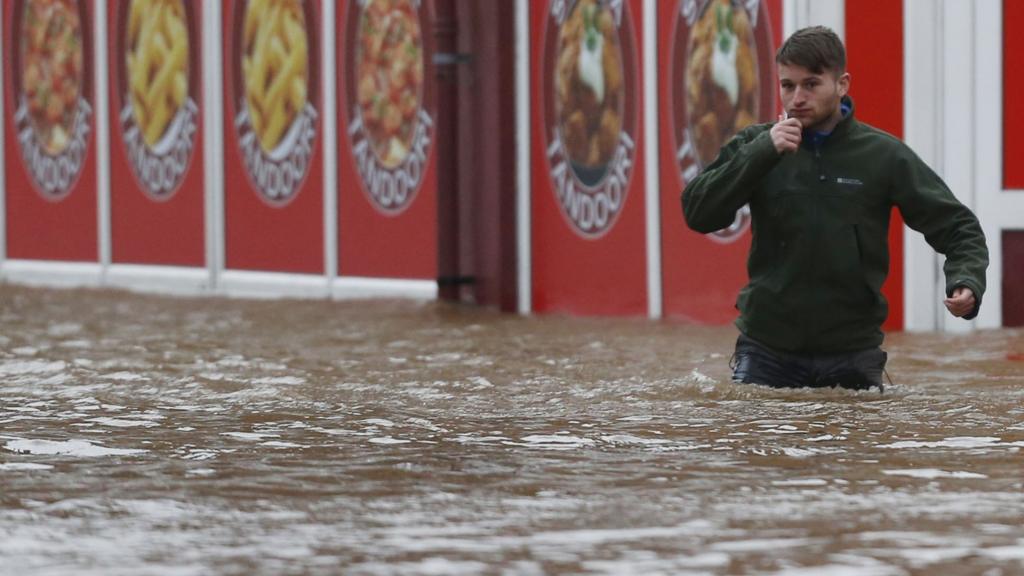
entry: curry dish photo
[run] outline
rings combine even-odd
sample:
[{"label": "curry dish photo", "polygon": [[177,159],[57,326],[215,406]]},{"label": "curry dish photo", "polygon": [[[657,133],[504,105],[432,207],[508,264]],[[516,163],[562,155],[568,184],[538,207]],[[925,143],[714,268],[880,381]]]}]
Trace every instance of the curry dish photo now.
[{"label": "curry dish photo", "polygon": [[585,184],[593,185],[603,177],[606,166],[611,159],[618,143],[623,123],[624,77],[621,46],[614,16],[608,8],[596,0],[581,0],[575,6],[566,21],[562,24],[558,43],[555,76],[555,105],[557,120],[565,147],[576,174]]},{"label": "curry dish photo", "polygon": [[31,0],[26,2],[21,24],[20,67],[22,71],[22,90],[34,131],[42,147],[48,154],[57,155],[66,149],[70,142],[83,81],[82,26],[76,2],[69,0]]}]

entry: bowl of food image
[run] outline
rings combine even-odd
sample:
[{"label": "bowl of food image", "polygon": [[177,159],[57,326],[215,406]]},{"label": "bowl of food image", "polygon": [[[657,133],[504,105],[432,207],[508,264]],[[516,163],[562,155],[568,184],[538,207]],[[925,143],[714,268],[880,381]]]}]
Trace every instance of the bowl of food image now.
[{"label": "bowl of food image", "polygon": [[424,78],[423,47],[418,12],[412,0],[372,0],[365,5],[358,24],[355,61],[358,107],[373,151],[379,163],[386,168],[396,168],[408,157],[415,134],[418,111],[421,107]]},{"label": "bowl of food image", "polygon": [[304,10],[300,0],[253,0],[246,6],[243,22],[241,57],[245,99],[251,125],[261,148],[269,156],[285,156],[299,136],[301,122],[296,122],[308,102],[310,76],[309,63],[309,40]]},{"label": "bowl of food image", "polygon": [[173,128],[181,124],[181,112],[189,95],[189,37],[183,0],[131,0],[128,10],[125,44],[125,65],[128,97],[132,105],[132,115],[146,145],[151,149],[159,151],[170,146],[176,132]]},{"label": "bowl of food image", "polygon": [[759,88],[756,45],[751,22],[746,10],[729,0],[714,0],[706,5],[698,20],[694,24],[690,34],[685,77],[686,110],[687,122],[695,141],[699,159],[702,165],[707,165],[715,159],[722,145],[738,131],[755,122],[758,118]]},{"label": "bowl of food image", "polygon": [[623,59],[617,26],[612,11],[596,0],[579,0],[559,29],[554,77],[556,119],[561,137],[575,175],[584,185],[595,186],[606,176],[608,163],[612,160],[623,128],[624,81]]},{"label": "bowl of food image", "polygon": [[50,155],[57,155],[64,151],[70,143],[83,85],[83,42],[82,25],[77,3],[71,0],[29,0],[25,4],[21,19],[20,52],[21,88],[35,136],[43,149]]}]

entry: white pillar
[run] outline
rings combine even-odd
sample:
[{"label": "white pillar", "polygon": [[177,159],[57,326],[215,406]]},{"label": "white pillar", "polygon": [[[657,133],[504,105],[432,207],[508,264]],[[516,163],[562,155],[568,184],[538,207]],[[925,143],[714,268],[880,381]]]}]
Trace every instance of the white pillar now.
[{"label": "white pillar", "polygon": [[823,25],[831,28],[845,41],[845,0],[784,0],[783,15],[784,19],[783,34],[784,39],[800,28],[815,25]]},{"label": "white pillar", "polygon": [[529,0],[518,0],[516,6],[515,28],[516,32],[515,62],[516,86],[516,135],[517,193],[516,212],[518,304],[519,314],[528,314],[532,312],[531,216],[530,115],[530,69]]},{"label": "white pillar", "polygon": [[646,231],[647,275],[648,299],[648,314],[650,318],[661,318],[663,313],[661,240],[659,151],[658,142],[658,105],[657,40],[657,2],[653,0],[645,0],[643,22],[644,131]]}]

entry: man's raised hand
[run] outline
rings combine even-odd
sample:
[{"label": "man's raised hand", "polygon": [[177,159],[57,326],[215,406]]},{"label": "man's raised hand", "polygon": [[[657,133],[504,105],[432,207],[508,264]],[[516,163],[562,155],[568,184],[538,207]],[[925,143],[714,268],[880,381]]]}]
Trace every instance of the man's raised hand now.
[{"label": "man's raised hand", "polygon": [[780,114],[779,120],[770,130],[771,139],[776,150],[779,154],[784,154],[790,152],[795,152],[798,148],[802,139],[802,123],[796,118],[785,118]]}]

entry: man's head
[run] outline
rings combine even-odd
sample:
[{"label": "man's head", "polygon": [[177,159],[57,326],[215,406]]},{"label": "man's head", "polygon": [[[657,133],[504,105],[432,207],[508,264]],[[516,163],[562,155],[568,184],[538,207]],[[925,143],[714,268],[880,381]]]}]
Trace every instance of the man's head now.
[{"label": "man's head", "polygon": [[841,117],[840,102],[849,89],[850,77],[846,72],[846,61],[845,50],[841,40],[831,29],[820,25],[799,30],[789,37],[778,51],[776,57],[779,72],[780,94],[787,116],[799,119],[805,129],[831,130]]}]

